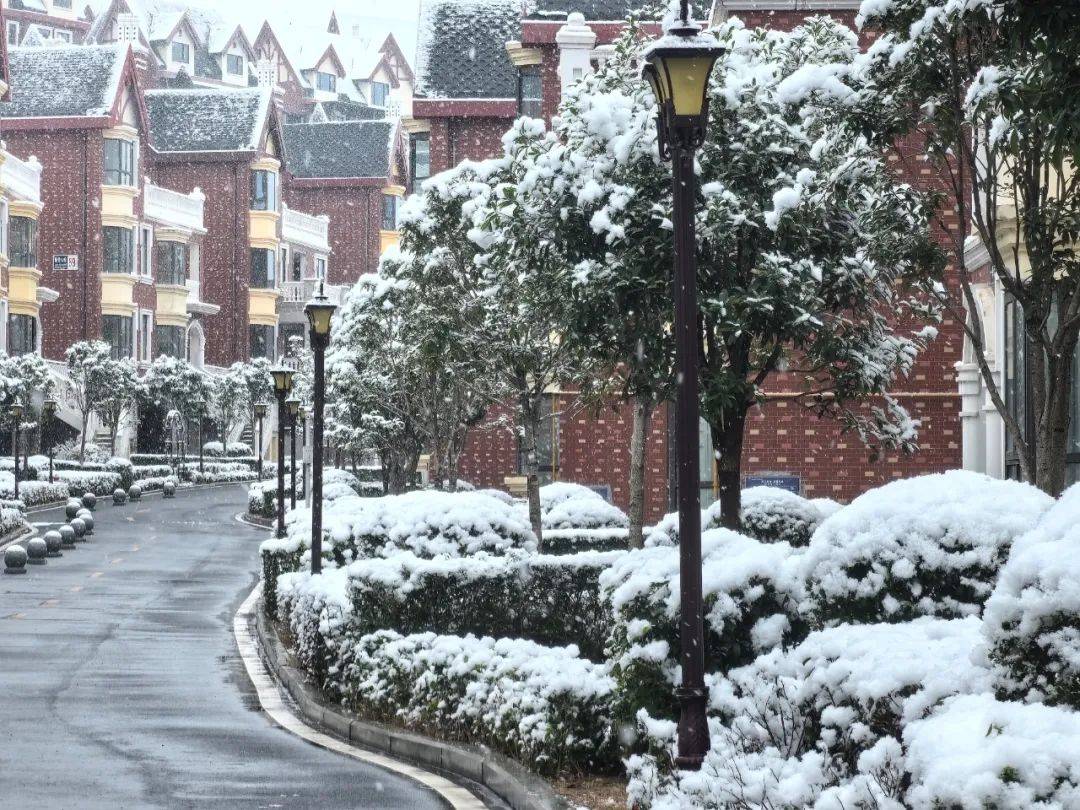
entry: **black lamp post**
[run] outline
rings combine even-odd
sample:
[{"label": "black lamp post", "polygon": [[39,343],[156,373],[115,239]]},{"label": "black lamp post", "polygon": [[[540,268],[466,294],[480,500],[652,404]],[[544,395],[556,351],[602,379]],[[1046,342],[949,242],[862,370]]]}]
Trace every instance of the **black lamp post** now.
[{"label": "black lamp post", "polygon": [[271,369],[271,374],[274,384],[274,391],[277,402],[277,519],[276,537],[281,538],[285,536],[285,527],[284,523],[285,507],[284,474],[285,469],[284,452],[284,433],[286,429],[286,408],[285,401],[292,388],[293,370],[285,365],[278,365]]},{"label": "black lamp post", "polygon": [[702,578],[698,456],[699,436],[699,410],[698,387],[699,345],[697,318],[695,217],[696,187],[694,152],[704,141],[708,115],[707,84],[713,65],[723,51],[715,39],[689,21],[688,0],[682,0],[680,20],[646,50],[642,76],[649,81],[658,105],[657,119],[660,156],[673,161],[673,218],[675,249],[675,273],[674,282],[676,357],[678,376],[676,420],[676,456],[679,523],[681,612],[680,629],[682,682],[676,693],[681,707],[676,764],[686,770],[699,770],[710,744],[706,714],[707,692],[704,681]]},{"label": "black lamp post", "polygon": [[301,446],[302,474],[303,486],[302,491],[306,502],[308,501],[310,493],[309,488],[309,467],[307,457],[307,425],[310,409],[309,407],[301,406],[298,413],[301,436]]},{"label": "black lamp post", "polygon": [[12,451],[14,463],[14,499],[19,499],[19,447],[20,425],[24,410],[22,405],[17,402],[10,407],[10,413],[13,420],[13,442]]},{"label": "black lamp post", "polygon": [[203,443],[203,426],[205,407],[205,401],[200,395],[194,399],[192,403],[198,422],[198,441],[199,469],[200,473],[204,472]]},{"label": "black lamp post", "polygon": [[293,394],[285,402],[288,413],[290,440],[290,477],[291,481],[290,494],[290,509],[296,509],[296,489],[297,485],[296,474],[296,429],[301,400]]},{"label": "black lamp post", "polygon": [[257,402],[254,406],[254,412],[258,425],[258,445],[256,466],[257,476],[261,481],[263,468],[262,462],[263,456],[263,421],[267,413],[267,404],[263,402]]},{"label": "black lamp post", "polygon": [[57,408],[57,402],[50,398],[48,398],[43,401],[42,410],[43,425],[42,432],[42,438],[44,441],[46,430],[49,434],[47,454],[49,463],[49,483],[54,483],[53,464],[54,449],[52,437],[52,428]]},{"label": "black lamp post", "polygon": [[330,337],[331,320],[336,307],[324,294],[322,282],[319,291],[304,307],[309,321],[309,335],[314,354],[313,426],[312,525],[311,548],[311,569],[313,573],[321,573],[322,490],[323,434],[323,422],[325,399],[325,353]]}]

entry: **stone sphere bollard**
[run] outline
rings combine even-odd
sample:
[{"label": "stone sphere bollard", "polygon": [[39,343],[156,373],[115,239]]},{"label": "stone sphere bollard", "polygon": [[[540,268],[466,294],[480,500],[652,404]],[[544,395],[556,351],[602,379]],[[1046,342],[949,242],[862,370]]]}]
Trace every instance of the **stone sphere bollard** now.
[{"label": "stone sphere bollard", "polygon": [[124,505],[127,500],[127,494],[122,488],[116,488],[113,493],[113,503],[117,506]]},{"label": "stone sphere bollard", "polygon": [[85,532],[87,536],[93,535],[94,531],[94,520],[92,515],[89,510],[83,509],[77,514],[77,518],[82,520],[85,525],[86,530]]},{"label": "stone sphere bollard", "polygon": [[69,525],[66,524],[59,527],[58,531],[61,537],[62,543],[61,542],[62,548],[71,549],[75,548],[76,535],[75,530]]},{"label": "stone sphere bollard", "polygon": [[55,530],[50,530],[44,534],[44,540],[46,544],[48,557],[59,557],[63,556],[61,549],[62,543],[61,533]]},{"label": "stone sphere bollard", "polygon": [[81,518],[74,518],[68,524],[74,532],[77,540],[82,541],[84,540],[86,532],[86,524]]},{"label": "stone sphere bollard", "polygon": [[65,515],[67,520],[70,520],[76,517],[79,509],[83,508],[81,500],[77,498],[72,498],[67,501],[65,509]]},{"label": "stone sphere bollard", "polygon": [[168,498],[172,498],[175,496],[177,487],[175,483],[171,480],[166,480],[163,485],[163,497]]},{"label": "stone sphere bollard", "polygon": [[5,574],[25,574],[28,555],[25,549],[19,545],[12,545],[7,548],[4,555]]},{"label": "stone sphere bollard", "polygon": [[142,492],[141,486],[137,484],[133,484],[128,491],[128,495],[131,501],[137,501],[141,500]]},{"label": "stone sphere bollard", "polygon": [[34,537],[27,542],[26,549],[29,565],[46,565],[47,546],[44,540],[39,537]]},{"label": "stone sphere bollard", "polygon": [[87,510],[93,511],[96,509],[97,497],[93,492],[86,492],[82,498],[82,504]]}]

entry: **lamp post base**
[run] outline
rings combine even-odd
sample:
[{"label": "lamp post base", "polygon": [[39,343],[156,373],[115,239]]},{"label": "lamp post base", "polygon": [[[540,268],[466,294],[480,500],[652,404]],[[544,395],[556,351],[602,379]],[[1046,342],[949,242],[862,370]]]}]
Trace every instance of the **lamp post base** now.
[{"label": "lamp post base", "polygon": [[708,687],[681,687],[676,689],[676,696],[681,708],[680,718],[678,726],[678,753],[674,760],[678,769],[695,771],[700,769],[709,747],[709,735],[706,711],[708,695]]}]

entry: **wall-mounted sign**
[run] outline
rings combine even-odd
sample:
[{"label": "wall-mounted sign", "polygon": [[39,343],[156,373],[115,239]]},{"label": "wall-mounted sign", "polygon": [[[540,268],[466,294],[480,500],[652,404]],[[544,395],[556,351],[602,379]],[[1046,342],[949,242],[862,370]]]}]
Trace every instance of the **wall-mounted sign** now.
[{"label": "wall-mounted sign", "polygon": [[801,480],[800,476],[787,473],[760,473],[745,476],[745,488],[764,486],[772,487],[786,490],[796,494],[801,494]]},{"label": "wall-mounted sign", "polygon": [[78,255],[74,254],[68,255],[53,255],[52,269],[55,271],[78,271]]}]

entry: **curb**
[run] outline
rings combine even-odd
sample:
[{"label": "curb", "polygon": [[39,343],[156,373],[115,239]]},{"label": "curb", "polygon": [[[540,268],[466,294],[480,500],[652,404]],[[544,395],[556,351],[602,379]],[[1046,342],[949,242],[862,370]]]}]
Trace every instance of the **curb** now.
[{"label": "curb", "polygon": [[303,672],[286,664],[287,652],[274,632],[268,629],[259,585],[259,599],[254,607],[256,634],[262,656],[273,674],[294,700],[300,714],[311,724],[328,729],[343,739],[363,747],[483,785],[514,810],[568,810],[569,804],[555,793],[549,784],[516,762],[483,746],[453,744],[348,716],[337,708],[326,704],[322,695]]}]

